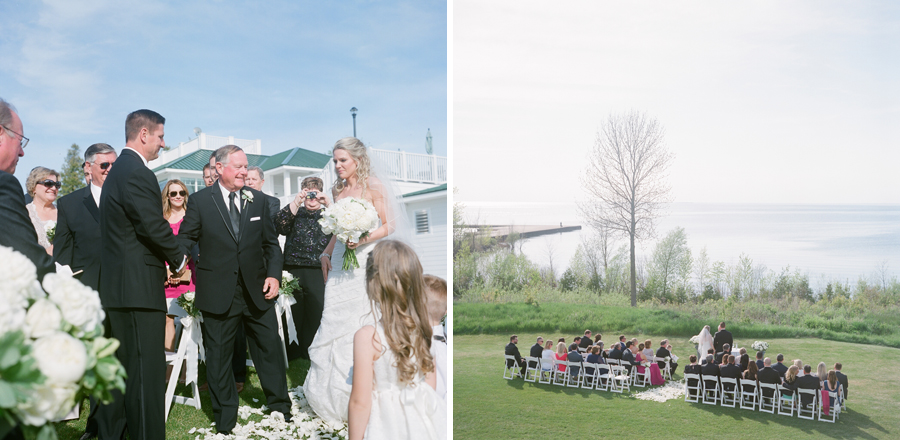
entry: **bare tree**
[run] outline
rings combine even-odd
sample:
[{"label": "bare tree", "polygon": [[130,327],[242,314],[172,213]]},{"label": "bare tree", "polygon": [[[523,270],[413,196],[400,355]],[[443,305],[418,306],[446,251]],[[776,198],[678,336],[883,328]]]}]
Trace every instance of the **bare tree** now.
[{"label": "bare tree", "polygon": [[637,299],[635,263],[635,241],[653,236],[654,222],[661,207],[668,202],[670,189],[665,179],[667,170],[673,157],[664,144],[664,132],[658,121],[639,112],[631,112],[619,115],[610,115],[598,134],[583,181],[589,196],[589,201],[580,206],[582,216],[594,227],[606,227],[611,231],[628,237],[630,245],[630,285],[632,306],[636,306]]},{"label": "bare tree", "polygon": [[556,282],[554,266],[554,258],[556,255],[556,249],[554,243],[549,239],[545,241],[545,249],[544,251],[549,263],[549,271],[551,279],[550,280],[552,285],[555,285]]}]

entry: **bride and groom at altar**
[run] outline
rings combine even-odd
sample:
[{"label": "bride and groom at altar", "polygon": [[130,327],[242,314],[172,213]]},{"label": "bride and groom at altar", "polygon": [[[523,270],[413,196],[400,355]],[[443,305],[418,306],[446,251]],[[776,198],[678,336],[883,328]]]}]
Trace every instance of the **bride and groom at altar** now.
[{"label": "bride and groom at altar", "polygon": [[710,333],[710,329],[709,325],[704,326],[700,333],[692,339],[697,342],[698,359],[704,361],[711,348],[714,354],[722,353],[725,346],[732,347],[734,346],[732,334],[726,329],[726,325],[723,320],[719,325],[718,330],[714,336]]}]

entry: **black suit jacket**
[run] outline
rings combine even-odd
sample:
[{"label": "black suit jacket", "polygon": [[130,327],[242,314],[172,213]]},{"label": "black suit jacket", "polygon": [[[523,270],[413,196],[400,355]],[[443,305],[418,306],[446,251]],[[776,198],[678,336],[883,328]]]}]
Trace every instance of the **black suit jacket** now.
[{"label": "black suit jacket", "polygon": [[614,345],[614,348],[609,351],[608,354],[607,358],[610,359],[614,359],[621,360],[623,355],[622,351],[618,350],[618,345]]},{"label": "black suit jacket", "polygon": [[38,242],[37,235],[26,208],[25,198],[21,185],[14,175],[0,170],[0,226],[0,245],[9,247],[23,254],[36,266],[38,279],[42,280],[45,274],[56,271],[53,259]]},{"label": "black suit jacket", "polygon": [[[737,383],[740,384],[740,380],[742,377],[742,373],[739,367],[733,364],[729,364],[724,366],[720,368],[720,377],[731,378],[737,379]],[[732,388],[729,383],[727,389],[730,391]]]},{"label": "black suit jacket", "polygon": [[[775,384],[780,384],[782,381],[781,376],[771,367],[766,367],[758,371],[757,375],[757,379],[760,383]],[[764,389],[762,394],[766,397],[772,397],[774,393],[770,390]]]},{"label": "black suit jacket", "polygon": [[[661,358],[670,357],[671,355],[670,351],[667,348],[663,347],[659,347],[656,352],[655,356],[659,358]],[[663,361],[659,361],[657,363],[661,369],[665,369],[665,362]],[[670,360],[670,364],[674,364],[674,362]]]},{"label": "black suit jacket", "polygon": [[[283,257],[272,217],[265,194],[246,186],[240,190],[238,195],[241,205],[239,234],[235,235],[231,223],[228,208],[225,203],[220,185],[217,183],[192,194],[178,237],[187,249],[199,242],[202,257],[196,267],[197,292],[195,303],[199,310],[215,314],[221,314],[227,312],[232,302],[239,275],[255,306],[260,310],[267,310],[275,303],[275,299],[266,300],[263,290],[265,279],[269,277],[281,279]],[[242,199],[245,191],[253,195],[253,202]]]},{"label": "black suit jacket", "polygon": [[716,353],[722,352],[724,343],[726,343],[733,347],[733,341],[732,334],[728,331],[723,329],[723,330],[717,332],[714,337],[714,348]]},{"label": "black suit jacket", "polygon": [[621,359],[629,372],[632,370],[632,366],[639,364],[635,361],[634,354],[629,349],[625,349],[622,353]]},{"label": "black suit jacket", "polygon": [[[689,365],[685,366],[684,371],[685,374],[694,374],[701,375],[702,373],[700,365],[696,364],[694,365]],[[692,387],[696,386],[697,380],[693,379],[688,380],[688,385]]]},{"label": "black suit jacket", "polygon": [[[702,378],[704,382],[713,382],[718,383],[718,378],[720,375],[720,370],[718,365],[713,363],[709,363],[702,366],[701,371]],[[708,383],[706,387],[711,387],[715,386],[714,384]]]},{"label": "black suit jacket", "polygon": [[100,287],[99,292],[103,306],[109,308],[136,308],[166,311],[164,288],[166,277],[165,261],[175,268],[181,267],[187,252],[178,244],[170,226],[163,216],[159,185],[153,172],[146,166],[134,150],[124,149],[106,178],[100,200],[101,259]]},{"label": "black suit jacket", "polygon": [[839,371],[835,371],[837,377],[842,386],[843,390],[843,395],[846,400],[848,393],[848,379],[846,375]]},{"label": "black suit jacket", "polygon": [[[818,377],[814,376],[811,374],[807,374],[797,378],[796,384],[798,389],[812,389],[817,391],[821,389],[821,382]],[[814,398],[807,395],[801,395],[801,403],[805,405],[810,404]]]},{"label": "black suit jacket", "polygon": [[777,363],[773,365],[772,364],[771,368],[776,371],[779,375],[782,380],[788,369],[789,368],[782,363]]},{"label": "black suit jacket", "polygon": [[280,202],[278,198],[273,196],[265,195],[267,205],[271,215],[270,215],[274,223],[274,219],[276,215],[280,210]]},{"label": "black suit jacket", "polygon": [[75,275],[85,285],[99,291],[100,280],[101,248],[100,212],[89,186],[75,191],[57,200],[58,216],[56,234],[54,242],[54,259],[60,264],[70,266],[73,272],[84,271],[79,275]]},{"label": "black suit jacket", "polygon": [[541,345],[536,343],[536,344],[531,347],[530,350],[530,357],[535,357],[540,358],[542,357],[543,349]]},{"label": "black suit jacket", "polygon": [[590,347],[593,343],[593,342],[590,338],[586,337],[582,337],[582,338],[579,343],[579,347],[584,348]]},{"label": "black suit jacket", "polygon": [[[505,348],[505,354],[514,356],[516,363],[521,364],[522,358],[516,344],[510,342]],[[509,360],[507,360],[507,366],[509,367],[513,366]]]}]

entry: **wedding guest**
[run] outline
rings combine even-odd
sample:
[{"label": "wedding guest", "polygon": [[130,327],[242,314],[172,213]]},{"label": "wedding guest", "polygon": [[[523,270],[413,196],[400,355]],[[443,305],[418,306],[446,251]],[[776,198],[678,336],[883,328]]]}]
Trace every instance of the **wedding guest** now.
[{"label": "wedding guest", "polygon": [[542,371],[551,371],[553,363],[552,362],[555,358],[555,353],[553,350],[553,341],[547,340],[544,346],[544,348],[541,354],[541,360],[542,358],[541,367]]},{"label": "wedding guest", "polygon": [[[690,355],[689,360],[690,364],[684,367],[684,374],[695,374],[700,375],[702,374],[701,367],[697,362],[697,355]],[[688,379],[688,387],[697,387],[697,379]]]},{"label": "wedding guest", "polygon": [[581,339],[583,339],[579,336],[576,336],[573,341],[576,345],[580,345]]},{"label": "wedding guest", "polygon": [[[818,392],[821,388],[821,382],[817,377],[811,374],[811,365],[804,365],[804,375],[797,378],[797,389],[811,389]],[[802,394],[801,397],[801,402],[803,405],[807,405],[811,404],[813,398],[808,395]]]},{"label": "wedding guest", "polygon": [[620,335],[618,339],[620,344],[620,351],[625,349],[626,339],[627,338],[623,335]]},{"label": "wedding guest", "polygon": [[580,348],[585,349],[586,349],[592,345],[592,332],[589,330],[585,330],[584,335],[582,338],[581,342],[579,344]]},{"label": "wedding guest", "polygon": [[[560,342],[557,344],[557,348],[555,356],[556,360],[561,361],[566,361],[568,353],[564,342]],[[559,371],[564,372],[565,370],[565,365],[558,365]]]},{"label": "wedding guest", "polygon": [[783,364],[784,358],[783,354],[779,353],[776,357],[777,363],[771,367],[780,375],[780,377],[783,379],[786,372],[787,372],[788,368],[787,366]]},{"label": "wedding guest", "polygon": [[608,359],[612,359],[621,360],[623,352],[620,348],[620,343],[617,343],[613,345],[613,346],[609,351],[608,355],[607,356]]},{"label": "wedding guest", "polygon": [[[264,183],[264,172],[261,167],[255,166],[250,166],[247,171],[247,175],[245,184],[250,187],[258,191],[262,192]],[[273,219],[279,211],[280,205],[279,199],[266,193],[266,201]]]},{"label": "wedding guest", "polygon": [[718,383],[718,379],[720,376],[720,367],[714,361],[713,355],[707,355],[707,363],[701,367],[701,372],[706,388],[715,388]]},{"label": "wedding guest", "polygon": [[[656,357],[661,358],[670,357],[670,370],[674,373],[677,369],[678,365],[675,361],[671,352],[671,346],[669,344],[667,339],[663,339],[660,343],[660,347],[656,350]],[[658,362],[660,368],[664,368],[665,366],[663,361]],[[696,356],[693,357],[696,359]]]},{"label": "wedding guest", "polygon": [[[740,357],[738,365],[741,369],[742,373],[746,371],[750,362],[748,354],[746,348],[741,348],[739,352],[740,353]],[[759,369],[759,365],[757,365],[757,370]]]},{"label": "wedding guest", "polygon": [[37,234],[39,243],[49,255],[53,255],[53,247],[48,235],[48,225],[52,226],[57,222],[58,216],[57,208],[54,204],[61,186],[58,173],[51,169],[39,166],[31,170],[26,182],[26,189],[34,200],[26,206],[29,216]]},{"label": "wedding guest", "polygon": [[[447,314],[447,283],[444,279],[431,275],[424,275],[426,300],[426,304],[432,330],[432,338],[430,350],[435,363],[436,383],[436,391],[442,399],[446,400],[448,370],[447,372],[448,346],[446,328],[441,322]],[[536,357],[540,357],[540,347],[539,345]],[[534,347],[530,355],[535,356]],[[532,367],[537,367],[535,362]]]},{"label": "wedding guest", "polygon": [[557,342],[560,343],[565,343],[565,339],[566,338],[562,337],[560,338],[559,338]]},{"label": "wedding guest", "polygon": [[[764,358],[764,368],[758,371],[757,378],[760,383],[773,384],[777,385],[782,383],[782,380],[780,376],[771,366],[771,362],[770,358]],[[767,389],[762,389],[764,397],[773,397],[772,391]]]},{"label": "wedding guest", "polygon": [[214,183],[217,178],[214,169],[210,167],[208,163],[203,166],[202,170],[204,183],[206,187],[210,186]]},{"label": "wedding guest", "polygon": [[[839,393],[840,382],[838,380],[835,370],[829,370],[826,375],[826,379],[823,383],[823,389],[830,393],[834,392],[836,396],[839,400],[841,396]],[[829,395],[829,401],[828,406],[831,407],[835,404],[830,394]]]},{"label": "wedding guest", "polygon": [[834,366],[835,373],[842,386],[843,392],[843,399],[846,399],[848,394],[848,379],[846,375],[841,372],[842,367],[841,363],[837,362]]},{"label": "wedding guest", "polygon": [[524,378],[524,375],[526,366],[523,360],[517,347],[518,338],[517,335],[513,335],[510,337],[510,341],[505,348],[505,355],[512,356],[515,358],[513,359],[507,359],[506,363],[508,368],[518,365],[520,368],[520,372]]},{"label": "wedding guest", "polygon": [[28,142],[28,138],[24,137],[23,124],[14,107],[0,97],[0,221],[6,233],[0,234],[0,245],[9,247],[23,254],[36,266],[38,280],[43,280],[44,274],[56,271],[53,259],[38,242],[35,229],[30,220],[21,184],[14,175],[19,157],[24,157],[24,149]]},{"label": "wedding guest", "polygon": [[820,362],[817,366],[817,371],[815,375],[820,381],[820,382],[824,382],[826,379],[827,370],[824,362]]},{"label": "wedding guest", "polygon": [[[602,341],[600,345],[591,346],[590,353],[587,357],[587,362],[597,364],[606,365],[606,362],[600,354],[602,350]],[[598,367],[597,370],[600,375],[608,373],[608,368],[604,368]],[[593,374],[593,367],[589,370],[585,367],[585,374]]]},{"label": "wedding guest", "polygon": [[[735,365],[735,359],[734,355],[729,354],[726,359],[726,363],[720,370],[720,377],[728,378],[732,378],[736,379],[738,384],[740,384],[740,380],[742,377],[741,373],[740,368]],[[728,391],[731,391],[735,388],[730,384],[723,384],[723,388]]]},{"label": "wedding guest", "polygon": [[722,351],[717,351],[715,361],[717,364],[724,365],[726,362],[724,357],[731,353],[731,348],[730,344],[725,343],[722,347]]},{"label": "wedding guest", "polygon": [[729,347],[733,346],[733,341],[732,334],[726,330],[726,325],[724,321],[719,323],[718,331],[714,337],[714,348],[717,353],[725,351],[724,347],[727,343]]},{"label": "wedding guest", "polygon": [[782,392],[782,396],[789,398],[792,398],[797,388],[797,384],[799,369],[796,365],[791,365],[785,375],[784,381],[781,386],[785,389]]},{"label": "wedding guest", "polygon": [[599,345],[599,342],[600,344],[602,338],[602,334],[599,334],[599,333],[594,336],[594,345]]},{"label": "wedding guest", "polygon": [[649,361],[650,360],[654,357],[655,353],[652,348],[652,344],[650,339],[647,339],[643,344],[642,354],[643,354],[645,359]]},{"label": "wedding guest", "polygon": [[[165,292],[167,307],[165,334],[165,350],[171,352],[175,351],[174,343],[176,339],[174,318],[178,316],[186,316],[186,312],[178,305],[177,298],[189,291],[195,291],[194,277],[195,267],[193,261],[188,261],[188,268],[183,277],[169,276]],[[189,194],[186,185],[178,179],[172,179],[167,182],[162,193],[163,214],[176,237],[183,220]]]},{"label": "wedding guest", "polygon": [[628,341],[625,345],[625,349],[622,353],[621,359],[623,366],[625,366],[630,375],[633,366],[638,364],[635,359],[634,352],[637,348],[633,345],[633,341]]},{"label": "wedding guest", "polygon": [[530,357],[540,358],[542,354],[543,350],[543,344],[544,340],[541,336],[537,336],[536,344],[530,348]]},{"label": "wedding guest", "polygon": [[[569,347],[569,351],[566,359],[570,362],[575,362],[580,363],[584,361],[583,357],[580,353],[578,347],[574,342]],[[570,366],[569,371],[570,377],[575,378],[579,375],[580,370],[580,366]]]},{"label": "wedding guest", "polygon": [[301,189],[292,202],[278,212],[274,220],[277,234],[286,236],[283,254],[284,262],[283,270],[289,272],[297,281],[302,291],[302,295],[295,296],[296,302],[291,308],[295,326],[298,332],[299,344],[291,344],[286,339],[288,357],[291,361],[298,358],[309,359],[308,350],[319,328],[324,307],[325,287],[330,266],[330,255],[333,249],[327,249],[333,234],[325,234],[318,222],[328,201],[323,191],[323,180],[317,177],[307,177],[301,183]]},{"label": "wedding guest", "polygon": [[759,371],[755,362],[748,364],[747,370],[743,372],[741,382],[743,387],[743,391],[748,392],[752,391],[752,386],[756,384],[758,378],[757,375],[758,371]]},{"label": "wedding guest", "polygon": [[803,364],[801,360],[797,359],[795,359],[793,363],[793,365],[797,366],[798,370],[798,377],[804,376],[803,375]]},{"label": "wedding guest", "polygon": [[756,356],[756,363],[758,368],[763,368],[764,366],[763,358],[764,354],[762,351],[757,351]]}]

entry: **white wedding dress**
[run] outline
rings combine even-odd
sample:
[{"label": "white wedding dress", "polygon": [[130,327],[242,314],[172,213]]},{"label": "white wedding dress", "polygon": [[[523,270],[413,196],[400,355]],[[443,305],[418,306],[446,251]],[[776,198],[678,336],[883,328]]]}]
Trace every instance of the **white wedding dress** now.
[{"label": "white wedding dress", "polygon": [[341,270],[345,245],[338,240],[332,253],[332,270],[329,274],[325,292],[323,313],[319,328],[309,348],[311,365],[303,386],[305,395],[310,405],[322,420],[334,423],[340,423],[348,420],[348,404],[352,385],[353,341],[356,331],[366,325],[375,325],[375,319],[365,286],[365,268],[368,255],[374,247],[374,243],[365,244],[355,249],[360,267],[354,270]]},{"label": "white wedding dress", "polygon": [[713,337],[708,330],[705,328],[701,330],[699,335],[698,354],[698,362],[702,363],[702,360],[705,359],[708,354],[708,350],[714,347]]}]

